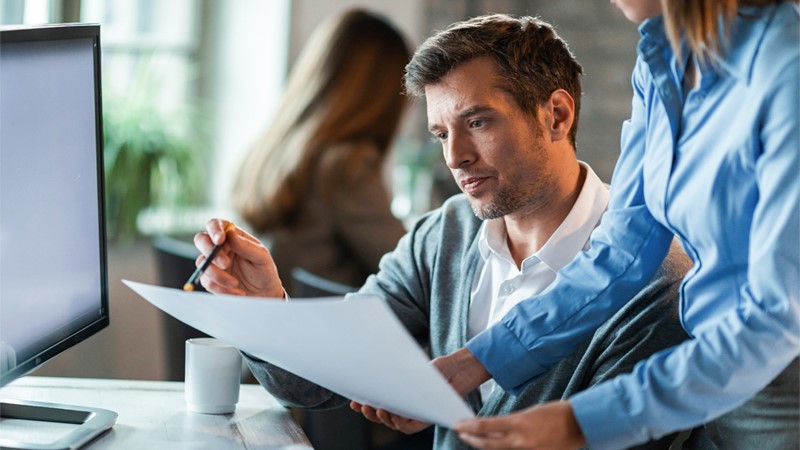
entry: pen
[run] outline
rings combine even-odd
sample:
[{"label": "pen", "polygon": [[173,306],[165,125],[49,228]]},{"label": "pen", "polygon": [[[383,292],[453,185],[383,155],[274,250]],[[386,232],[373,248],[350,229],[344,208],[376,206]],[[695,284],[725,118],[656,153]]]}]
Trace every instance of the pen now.
[{"label": "pen", "polygon": [[[194,291],[195,286],[203,272],[207,269],[219,251],[223,244],[217,244],[212,249],[210,253],[200,266],[197,267],[184,285],[182,290],[189,292]],[[235,229],[235,225],[233,223],[229,223],[225,228],[224,232],[225,234]]]}]

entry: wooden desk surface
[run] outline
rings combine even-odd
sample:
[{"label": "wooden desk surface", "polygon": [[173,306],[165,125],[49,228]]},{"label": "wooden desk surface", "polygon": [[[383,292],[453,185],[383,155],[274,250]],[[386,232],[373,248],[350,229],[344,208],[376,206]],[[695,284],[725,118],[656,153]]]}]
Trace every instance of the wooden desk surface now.
[{"label": "wooden desk surface", "polygon": [[[189,412],[185,407],[183,383],[175,382],[89,379],[27,376],[14,382],[0,390],[0,397],[45,402],[61,403],[109,409],[118,413],[118,420],[111,430],[86,446],[85,450],[116,449],[306,449],[312,448],[301,428],[296,424],[287,410],[282,407],[259,385],[242,384],[236,413],[225,415],[208,415]],[[3,434],[11,433],[10,426],[4,426]]]}]

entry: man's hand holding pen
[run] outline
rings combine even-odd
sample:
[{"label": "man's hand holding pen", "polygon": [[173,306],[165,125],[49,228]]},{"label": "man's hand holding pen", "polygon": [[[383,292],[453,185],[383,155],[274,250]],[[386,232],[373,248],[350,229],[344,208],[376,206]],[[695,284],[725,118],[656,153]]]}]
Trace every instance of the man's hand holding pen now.
[{"label": "man's hand holding pen", "polygon": [[200,276],[200,283],[207,291],[218,294],[241,295],[262,297],[283,298],[285,293],[275,265],[269,252],[260,241],[240,228],[233,226],[231,222],[220,219],[210,219],[206,225],[206,231],[197,233],[194,238],[194,244],[202,252],[195,263],[199,268],[211,254],[216,246],[220,246],[212,261]]}]

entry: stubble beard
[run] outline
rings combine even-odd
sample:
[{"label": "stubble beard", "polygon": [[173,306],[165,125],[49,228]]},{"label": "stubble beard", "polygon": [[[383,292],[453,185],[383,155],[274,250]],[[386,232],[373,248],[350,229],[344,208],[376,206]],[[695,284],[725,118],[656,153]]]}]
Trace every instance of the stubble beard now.
[{"label": "stubble beard", "polygon": [[517,209],[513,200],[513,196],[509,195],[508,190],[504,190],[497,193],[494,198],[486,203],[480,203],[477,199],[469,198],[470,205],[475,215],[482,220],[488,220],[502,217],[512,212]]},{"label": "stubble beard", "polygon": [[476,199],[468,197],[470,205],[474,213],[479,219],[484,220],[497,219],[516,212],[528,207],[533,203],[537,202],[539,197],[536,193],[541,189],[512,189],[507,187],[498,191],[488,202],[482,203]]},{"label": "stubble beard", "polygon": [[[519,212],[537,210],[549,201],[552,185],[555,185],[554,174],[543,172],[530,171],[532,173],[518,173],[506,179],[503,185],[485,201],[481,201],[475,198],[468,196],[469,203],[475,215],[482,220],[496,219]],[[540,161],[539,167],[545,167],[546,155]]]},{"label": "stubble beard", "polygon": [[484,203],[475,198],[468,196],[469,203],[475,215],[482,220],[496,219],[521,211],[537,210],[547,202],[549,198],[548,194],[556,183],[555,174],[535,169],[548,167],[549,156],[545,151],[541,140],[543,136],[539,134],[533,137],[534,144],[530,150],[537,158],[529,163],[532,170],[513,173],[508,173],[505,183]]}]

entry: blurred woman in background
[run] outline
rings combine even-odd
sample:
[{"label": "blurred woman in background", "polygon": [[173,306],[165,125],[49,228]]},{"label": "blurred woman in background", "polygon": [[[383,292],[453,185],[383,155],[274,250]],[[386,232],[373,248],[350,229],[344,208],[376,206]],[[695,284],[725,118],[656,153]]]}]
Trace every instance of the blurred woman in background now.
[{"label": "blurred woman in background", "polygon": [[360,286],[368,275],[376,271],[382,254],[392,250],[405,231],[401,222],[391,214],[389,197],[382,175],[382,167],[398,127],[406,102],[402,93],[402,73],[410,54],[401,34],[386,20],[363,10],[351,10],[326,21],[313,33],[291,72],[276,117],[245,158],[234,188],[233,206],[242,217],[267,243],[282,277],[290,277],[292,268],[299,267],[330,280],[351,286]]}]

